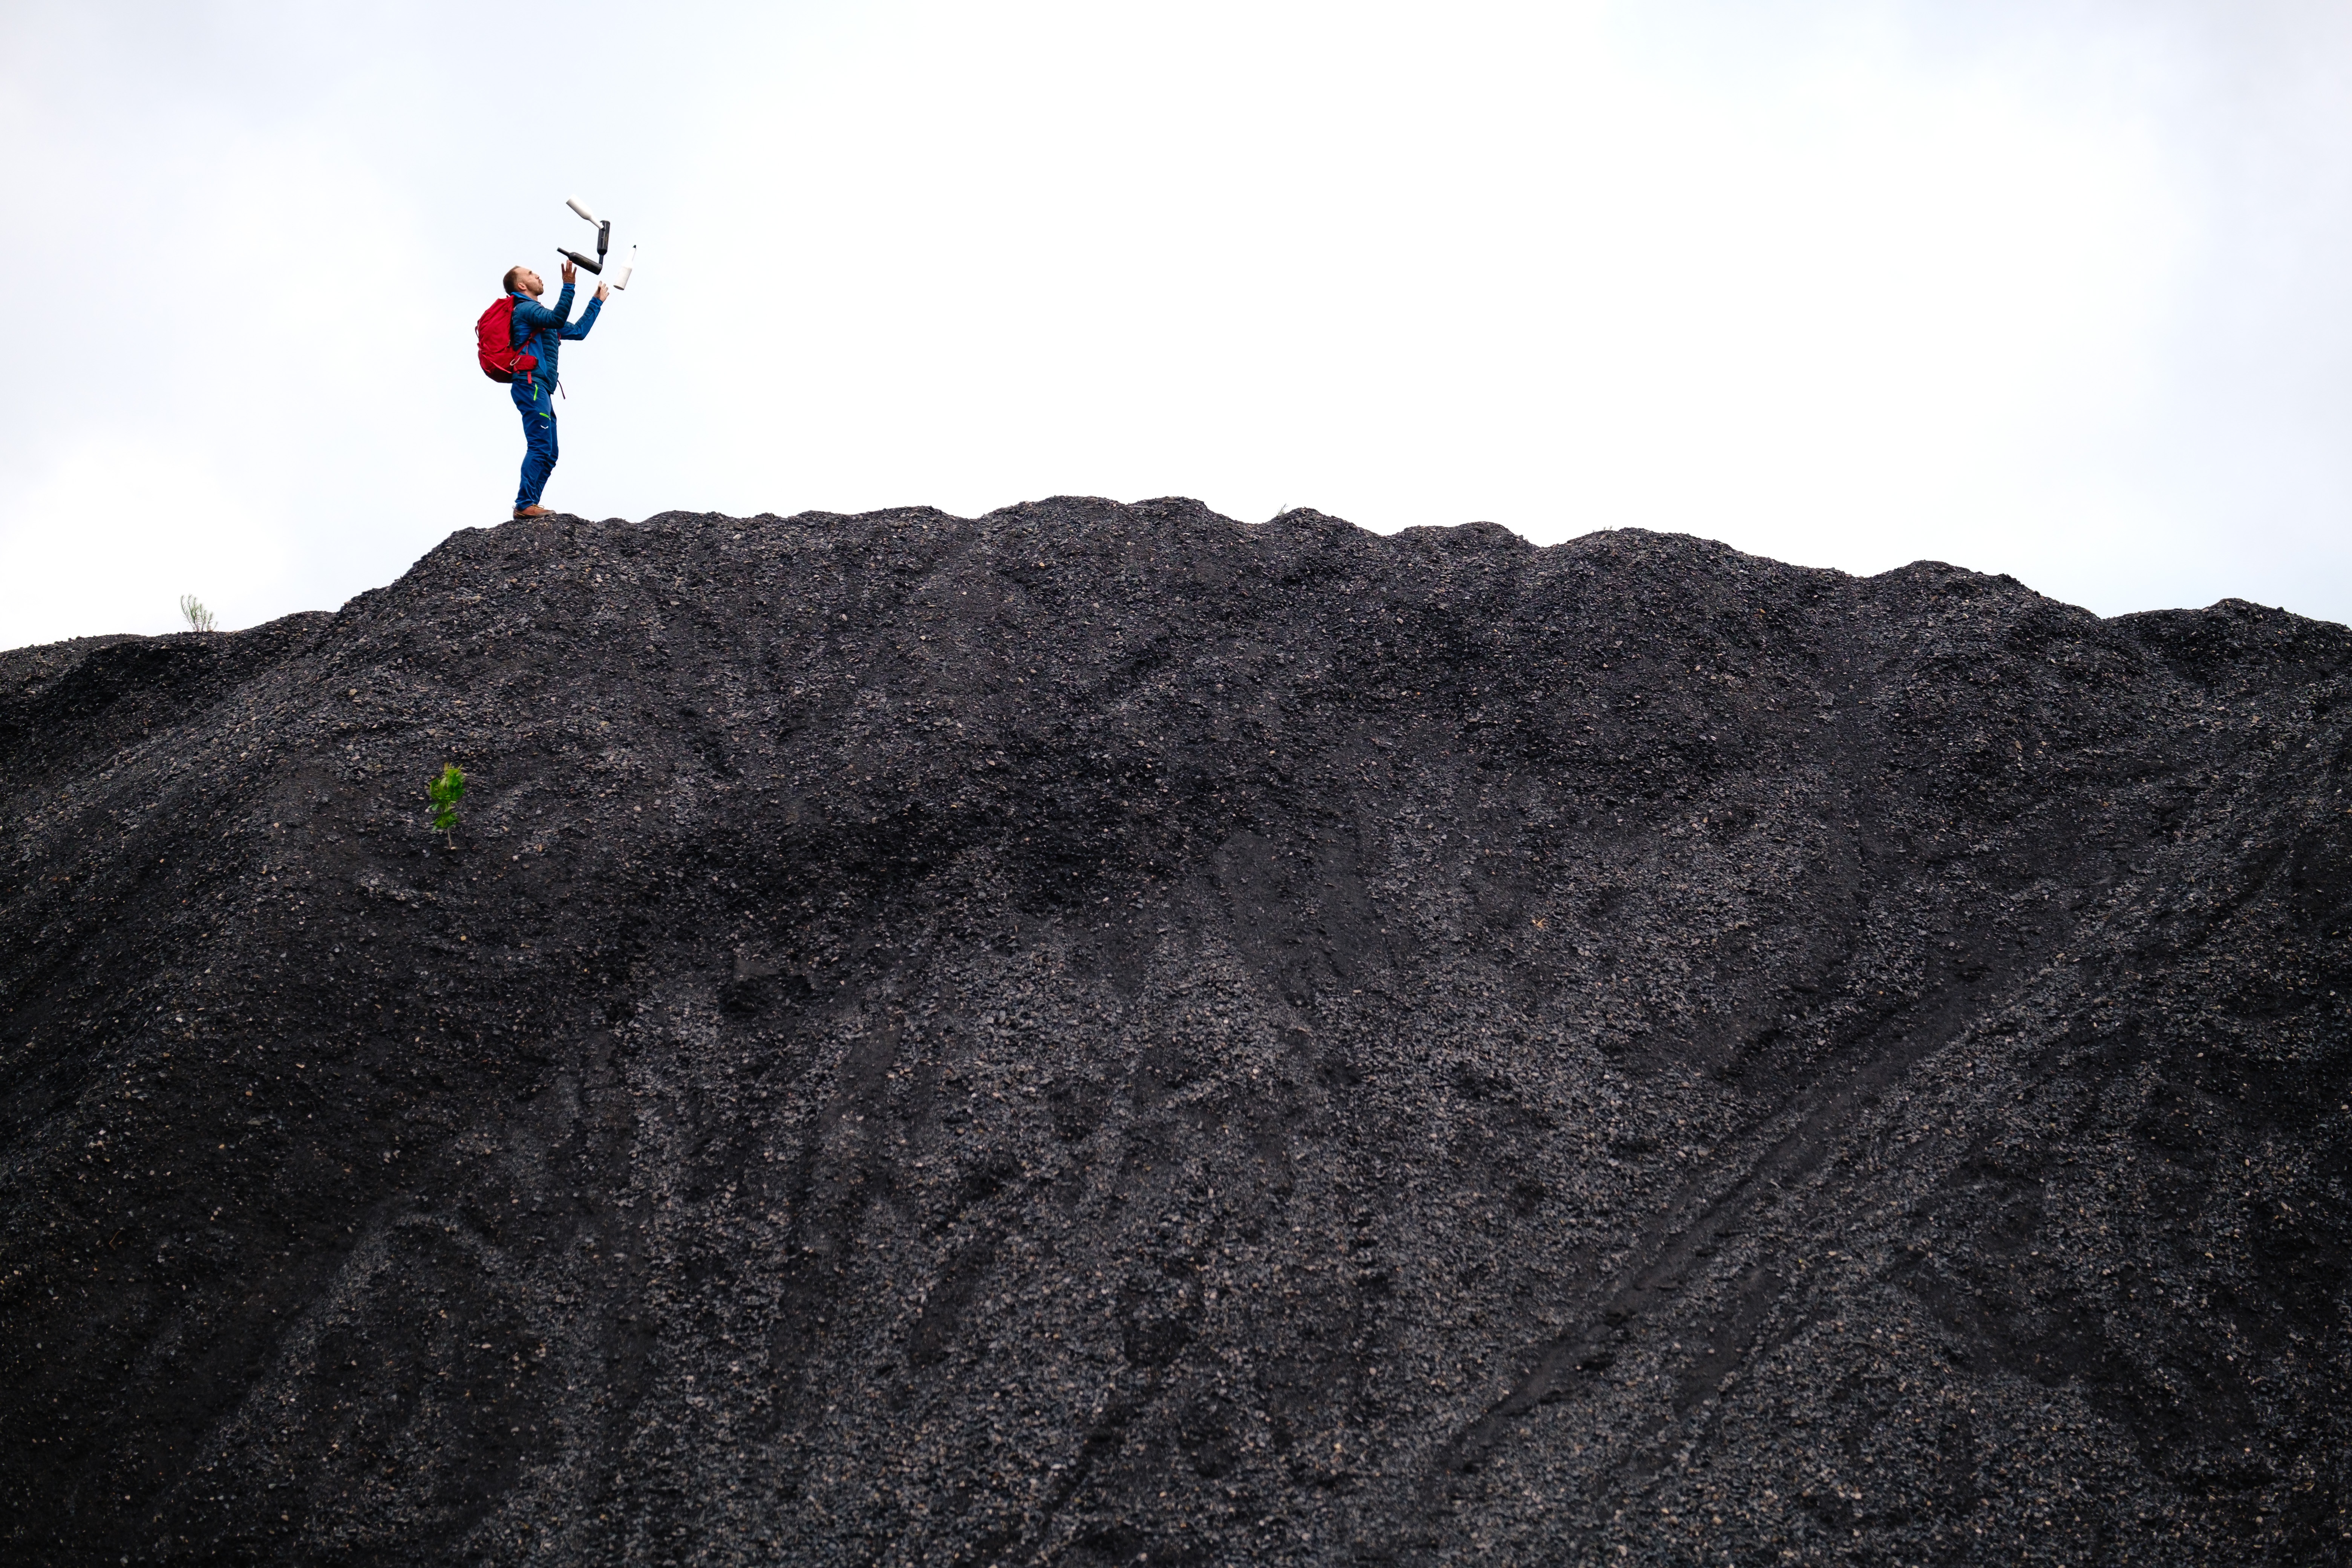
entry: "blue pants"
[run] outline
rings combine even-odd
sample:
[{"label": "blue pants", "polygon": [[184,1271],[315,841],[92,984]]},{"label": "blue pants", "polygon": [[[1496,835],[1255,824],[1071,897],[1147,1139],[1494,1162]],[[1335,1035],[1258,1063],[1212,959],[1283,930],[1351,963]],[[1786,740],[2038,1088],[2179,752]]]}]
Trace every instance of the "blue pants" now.
[{"label": "blue pants", "polygon": [[558,458],[557,426],[552,409],[543,412],[523,407],[520,411],[528,447],[520,469],[520,485],[514,509],[520,510],[538,504]]}]

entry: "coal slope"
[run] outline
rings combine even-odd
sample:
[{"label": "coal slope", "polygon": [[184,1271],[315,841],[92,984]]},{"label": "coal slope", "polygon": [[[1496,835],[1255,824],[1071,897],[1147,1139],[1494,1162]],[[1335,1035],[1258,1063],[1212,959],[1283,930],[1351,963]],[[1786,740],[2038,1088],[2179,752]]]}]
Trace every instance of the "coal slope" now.
[{"label": "coal slope", "polygon": [[[964,521],[935,511],[528,522],[457,533],[393,587],[245,633],[74,643],[0,655],[0,758],[14,786],[1,905],[0,1554],[14,1563],[1051,1564],[2346,1563],[2352,1361],[2347,1318],[2352,632],[2244,604],[2106,619],[1935,563],[1862,580],[1633,531],[1538,550],[1490,524],[1379,537],[1310,510],[1245,527],[1192,502],[1055,500]],[[453,760],[471,781],[453,842],[427,830],[424,784]]]}]

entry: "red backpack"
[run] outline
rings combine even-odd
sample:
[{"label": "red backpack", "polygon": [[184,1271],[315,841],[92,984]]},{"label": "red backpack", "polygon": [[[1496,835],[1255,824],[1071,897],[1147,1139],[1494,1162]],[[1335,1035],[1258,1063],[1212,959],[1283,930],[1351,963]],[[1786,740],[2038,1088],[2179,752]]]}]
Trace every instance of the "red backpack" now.
[{"label": "red backpack", "polygon": [[477,321],[478,357],[483,373],[494,381],[506,384],[535,371],[538,362],[535,356],[511,347],[514,298],[509,294],[499,297]]}]

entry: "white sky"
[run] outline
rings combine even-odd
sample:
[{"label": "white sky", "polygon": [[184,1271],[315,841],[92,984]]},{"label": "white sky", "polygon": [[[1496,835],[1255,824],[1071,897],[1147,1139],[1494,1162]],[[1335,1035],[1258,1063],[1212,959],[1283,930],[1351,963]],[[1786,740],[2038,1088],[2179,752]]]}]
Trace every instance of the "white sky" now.
[{"label": "white sky", "polygon": [[0,647],[97,632],[170,630],[184,591],[241,626],[386,583],[451,530],[506,516],[522,447],[517,415],[472,363],[471,323],[517,259],[554,277],[556,246],[593,247],[562,199],[578,194],[643,248],[636,280],[564,359],[563,452],[547,503],[593,516],[935,505],[966,515],[1053,493],[1194,496],[1244,520],[1308,504],[1381,530],[1489,518],[1544,543],[1615,524],[1693,531],[1780,558],[1867,573],[1928,557],[1998,573],[2106,614],[2237,596],[2352,621],[2352,7],[2336,0],[1625,0],[1625,4],[911,3],[675,6],[0,4]]}]

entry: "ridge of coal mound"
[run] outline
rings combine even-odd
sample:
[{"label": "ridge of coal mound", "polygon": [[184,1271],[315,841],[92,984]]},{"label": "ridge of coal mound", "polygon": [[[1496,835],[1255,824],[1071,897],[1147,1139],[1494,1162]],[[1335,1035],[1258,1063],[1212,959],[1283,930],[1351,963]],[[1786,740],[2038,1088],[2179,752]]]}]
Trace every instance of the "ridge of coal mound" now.
[{"label": "ridge of coal mound", "polygon": [[[241,634],[95,639],[0,654],[0,760],[16,788],[0,893],[0,1542],[13,1562],[1117,1563],[1544,1562],[2344,1562],[2352,1357],[2346,1320],[2352,809],[2344,794],[2352,632],[2242,603],[2103,620],[1999,579],[1928,563],[1863,580],[1633,531],[1537,550],[1491,524],[1378,537],[1310,510],[1245,527],[1192,502],[1058,499],[964,521],[935,511],[525,523],[457,533],[390,588]],[[454,845],[427,831],[424,785],[451,761],[470,779]]]}]

